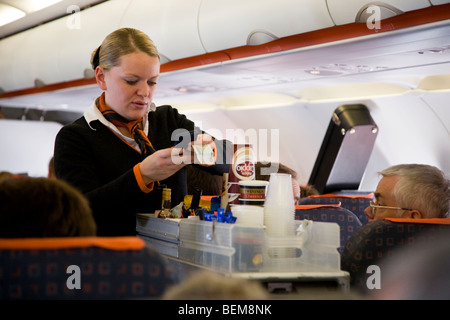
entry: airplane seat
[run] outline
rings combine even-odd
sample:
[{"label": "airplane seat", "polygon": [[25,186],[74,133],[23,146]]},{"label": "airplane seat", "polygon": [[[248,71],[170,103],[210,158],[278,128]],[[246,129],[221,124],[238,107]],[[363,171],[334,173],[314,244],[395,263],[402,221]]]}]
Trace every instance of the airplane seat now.
[{"label": "airplane seat", "polygon": [[96,300],[135,299],[156,299],[161,297],[165,290],[178,282],[172,271],[167,267],[164,258],[139,237],[84,237],[52,238],[34,238],[0,239],[0,299],[5,300]]},{"label": "airplane seat", "polygon": [[[440,240],[440,235],[445,235],[447,240],[450,235],[450,218],[437,219],[412,219],[389,218],[379,221],[373,221],[362,226],[355,231],[347,242],[341,255],[341,269],[350,273],[350,284],[352,289],[362,294],[366,294],[370,292],[368,286],[375,278],[374,267],[380,270],[381,290],[384,286],[383,281],[383,268],[389,259],[401,257],[401,261],[407,261],[408,257],[412,257],[418,253],[415,249],[419,245],[428,245],[435,246]],[[403,268],[400,264],[397,268]],[[413,250],[403,250],[401,249],[412,249]],[[405,264],[405,268],[410,267]],[[435,262],[430,261],[431,265]]]},{"label": "airplane seat", "polygon": [[349,210],[340,206],[340,203],[337,204],[332,204],[324,205],[326,204],[312,205],[295,205],[295,220],[308,220],[324,222],[333,222],[338,224],[340,228],[340,246],[337,251],[341,254],[347,241],[354,232],[362,225],[356,215]]},{"label": "airplane seat", "polygon": [[362,224],[366,224],[368,221],[368,217],[364,214],[364,210],[369,206],[369,204],[373,197],[373,193],[365,193],[361,194],[346,195],[342,194],[331,194],[315,195],[300,199],[298,203],[301,205],[328,204],[336,204],[340,202],[342,207],[347,209],[354,213]]}]

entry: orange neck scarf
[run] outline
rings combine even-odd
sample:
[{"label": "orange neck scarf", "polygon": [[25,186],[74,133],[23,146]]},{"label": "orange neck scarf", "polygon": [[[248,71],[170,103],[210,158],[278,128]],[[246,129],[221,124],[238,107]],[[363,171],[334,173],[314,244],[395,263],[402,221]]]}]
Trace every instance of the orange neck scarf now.
[{"label": "orange neck scarf", "polygon": [[106,105],[105,98],[105,93],[102,94],[99,99],[98,108],[102,114],[107,120],[113,124],[118,127],[126,127],[133,136],[139,147],[144,158],[151,154],[155,151],[150,141],[145,133],[142,129],[142,118],[136,120],[130,121],[126,119]]}]

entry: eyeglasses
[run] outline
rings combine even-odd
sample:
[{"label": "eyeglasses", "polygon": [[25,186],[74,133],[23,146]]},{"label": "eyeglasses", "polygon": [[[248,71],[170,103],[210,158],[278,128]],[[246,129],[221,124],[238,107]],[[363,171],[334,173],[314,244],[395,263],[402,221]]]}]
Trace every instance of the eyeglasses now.
[{"label": "eyeglasses", "polygon": [[376,209],[380,208],[381,209],[401,210],[405,210],[409,211],[414,209],[406,208],[396,207],[386,206],[376,205],[374,202],[370,201],[369,206],[370,204],[372,214],[375,215],[375,213]]}]

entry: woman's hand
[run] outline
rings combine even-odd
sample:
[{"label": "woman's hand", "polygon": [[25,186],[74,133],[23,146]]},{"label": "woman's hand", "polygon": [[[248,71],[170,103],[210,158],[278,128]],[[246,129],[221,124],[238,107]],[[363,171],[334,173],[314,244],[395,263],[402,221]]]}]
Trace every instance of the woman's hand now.
[{"label": "woman's hand", "polygon": [[212,137],[207,134],[199,134],[197,139],[189,144],[187,150],[180,148],[168,148],[159,150],[147,157],[141,162],[139,167],[144,183],[149,184],[152,182],[163,180],[171,176],[186,165],[193,163],[202,163],[195,155],[193,148],[193,145],[200,146],[211,145],[211,148],[216,148]]},{"label": "woman's hand", "polygon": [[208,134],[199,134],[196,139],[196,140],[191,143],[193,144],[202,145],[211,144],[209,143],[213,142],[213,138]]},{"label": "woman's hand", "polygon": [[208,165],[214,165],[216,158],[216,147],[213,139],[210,135],[206,134],[199,134],[196,139],[196,140],[191,142],[188,146],[188,150],[191,154],[191,163],[194,163]]},{"label": "woman's hand", "polygon": [[190,162],[190,154],[184,153],[182,148],[168,148],[159,150],[147,157],[141,162],[139,167],[142,177],[144,181],[148,186],[151,182],[163,180],[171,176]]}]

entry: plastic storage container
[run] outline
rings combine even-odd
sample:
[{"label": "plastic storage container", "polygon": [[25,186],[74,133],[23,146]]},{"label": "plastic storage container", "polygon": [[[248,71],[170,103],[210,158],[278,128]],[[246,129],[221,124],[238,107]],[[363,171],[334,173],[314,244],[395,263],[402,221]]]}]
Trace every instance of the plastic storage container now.
[{"label": "plastic storage container", "polygon": [[179,233],[180,237],[179,254],[179,258],[193,263],[213,268],[221,271],[230,272],[238,270],[245,272],[252,272],[259,271],[262,260],[264,237],[264,229],[261,227],[248,227],[231,224],[186,219],[181,221]]},{"label": "plastic storage container", "polygon": [[179,258],[186,261],[224,272],[321,272],[340,271],[340,256],[337,250],[340,244],[340,232],[339,227],[336,223],[320,222],[305,220],[299,220],[295,221],[297,231],[295,236],[285,237],[268,237],[263,227],[248,227],[236,225],[186,219],[179,222]]},{"label": "plastic storage container", "polygon": [[179,256],[179,225],[180,219],[165,219],[157,218],[152,214],[142,214],[136,214],[136,230],[139,237],[152,246],[159,252],[166,255],[178,258]]}]

